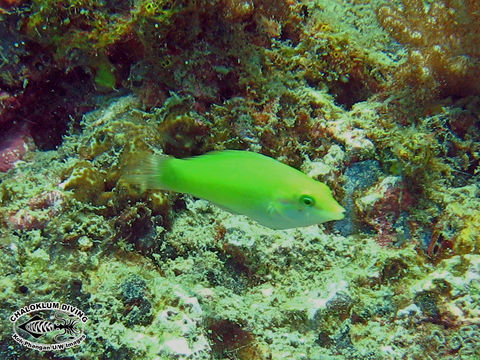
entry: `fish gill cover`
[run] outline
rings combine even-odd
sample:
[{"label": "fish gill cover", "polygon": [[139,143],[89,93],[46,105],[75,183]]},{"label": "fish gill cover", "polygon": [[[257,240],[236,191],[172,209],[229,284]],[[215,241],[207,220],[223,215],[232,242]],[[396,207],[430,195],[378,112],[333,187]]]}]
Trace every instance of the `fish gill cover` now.
[{"label": "fish gill cover", "polygon": [[[0,0],[0,287],[3,319],[31,303],[60,302],[76,307],[88,316],[83,343],[59,353],[40,352],[15,343],[10,326],[1,328],[0,359],[249,359],[478,359],[480,355],[480,224],[480,97],[478,79],[480,72],[480,6],[478,1],[234,0]],[[142,188],[125,180],[125,173],[156,153],[183,158],[225,149],[250,151],[272,157],[326,184],[346,212],[343,220],[302,228],[272,231],[249,218],[229,213],[206,201],[183,194]]]}]

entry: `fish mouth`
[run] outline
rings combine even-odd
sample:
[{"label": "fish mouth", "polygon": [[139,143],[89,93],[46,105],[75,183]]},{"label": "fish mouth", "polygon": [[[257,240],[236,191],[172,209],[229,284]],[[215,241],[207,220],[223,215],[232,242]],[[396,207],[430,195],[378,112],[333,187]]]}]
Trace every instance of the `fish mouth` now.
[{"label": "fish mouth", "polygon": [[332,211],[330,213],[331,220],[340,220],[344,219],[346,210],[340,204],[336,204],[335,209]]},{"label": "fish mouth", "polygon": [[331,216],[332,220],[341,220],[345,218],[345,216],[344,211],[340,212],[334,212],[330,215],[333,215]]}]

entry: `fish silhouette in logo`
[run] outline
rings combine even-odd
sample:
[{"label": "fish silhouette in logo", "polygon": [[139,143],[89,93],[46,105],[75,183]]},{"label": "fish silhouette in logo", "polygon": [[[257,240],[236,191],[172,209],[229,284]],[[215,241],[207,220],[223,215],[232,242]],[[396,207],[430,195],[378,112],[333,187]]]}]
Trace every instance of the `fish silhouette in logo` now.
[{"label": "fish silhouette in logo", "polygon": [[57,311],[54,316],[55,316],[55,321],[53,322],[46,320],[44,320],[41,316],[37,315],[34,316],[23,324],[18,327],[28,333],[36,339],[48,333],[59,330],[63,330],[63,332],[55,336],[55,341],[61,341],[62,338],[73,339],[76,333],[77,335],[81,331],[75,327],[78,322],[78,320],[70,318],[65,318]]}]

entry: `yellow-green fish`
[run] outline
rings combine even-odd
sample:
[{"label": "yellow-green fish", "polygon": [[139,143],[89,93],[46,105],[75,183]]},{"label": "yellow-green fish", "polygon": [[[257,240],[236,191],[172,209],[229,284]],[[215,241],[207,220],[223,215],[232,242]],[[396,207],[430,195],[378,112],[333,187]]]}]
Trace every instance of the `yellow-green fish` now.
[{"label": "yellow-green fish", "polygon": [[183,159],[179,159],[162,155],[152,155],[151,159],[139,165],[134,174],[127,177],[133,182],[148,188],[167,190],[189,194],[209,201],[233,213],[245,215],[272,229],[284,229],[307,226],[324,222],[343,219],[345,210],[333,197],[330,189],[326,184],[312,179],[303,173],[272,158],[256,153],[247,151],[227,150],[211,152],[200,156]]}]

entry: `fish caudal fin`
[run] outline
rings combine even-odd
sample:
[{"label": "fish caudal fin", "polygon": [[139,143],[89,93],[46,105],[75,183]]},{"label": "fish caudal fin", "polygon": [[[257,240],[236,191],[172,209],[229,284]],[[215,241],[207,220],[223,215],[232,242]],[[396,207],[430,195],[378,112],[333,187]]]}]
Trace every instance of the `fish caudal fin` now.
[{"label": "fish caudal fin", "polygon": [[162,182],[162,174],[166,163],[173,158],[164,155],[152,154],[142,158],[137,159],[139,163],[129,166],[122,177],[126,182],[134,185],[138,185],[142,191],[149,189],[168,190],[168,187]]}]

